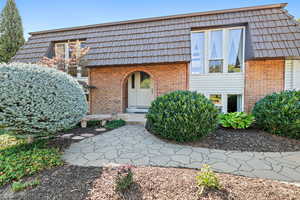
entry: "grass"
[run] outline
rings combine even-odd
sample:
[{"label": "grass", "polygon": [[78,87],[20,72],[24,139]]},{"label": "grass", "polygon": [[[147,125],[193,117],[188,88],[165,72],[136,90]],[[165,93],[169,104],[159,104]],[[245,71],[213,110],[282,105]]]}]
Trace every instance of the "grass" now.
[{"label": "grass", "polygon": [[35,187],[40,184],[40,181],[36,179],[35,180],[27,182],[23,182],[25,183],[18,181],[20,182],[13,182],[11,187],[14,192],[16,192],[21,191],[26,189]]},{"label": "grass", "polygon": [[32,175],[42,170],[46,169],[63,164],[60,153],[58,149],[52,148],[47,147],[47,140],[38,140],[31,144],[27,144],[24,140],[15,138],[8,135],[4,134],[0,136],[0,140],[2,145],[0,151],[0,187],[13,181],[18,181],[23,177]]}]

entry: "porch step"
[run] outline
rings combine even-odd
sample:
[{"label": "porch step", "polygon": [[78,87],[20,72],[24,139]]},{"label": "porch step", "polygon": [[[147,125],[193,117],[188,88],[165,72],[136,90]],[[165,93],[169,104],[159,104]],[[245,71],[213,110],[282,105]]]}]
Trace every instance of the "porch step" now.
[{"label": "porch step", "polygon": [[120,119],[123,119],[128,124],[134,125],[138,124],[145,125],[146,123],[146,119],[145,114],[128,113],[121,113],[116,116]]},{"label": "porch step", "polygon": [[128,113],[147,113],[148,111],[148,109],[146,108],[127,108],[126,111]]}]

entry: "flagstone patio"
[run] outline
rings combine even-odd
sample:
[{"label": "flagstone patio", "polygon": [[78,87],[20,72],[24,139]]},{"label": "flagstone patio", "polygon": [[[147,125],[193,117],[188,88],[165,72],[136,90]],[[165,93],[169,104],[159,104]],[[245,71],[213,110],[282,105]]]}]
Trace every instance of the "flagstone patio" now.
[{"label": "flagstone patio", "polygon": [[293,182],[300,182],[300,152],[269,153],[251,152],[227,151],[210,149],[167,143],[157,138],[151,134],[141,125],[128,125],[94,137],[88,138],[73,144],[65,152],[63,157],[66,162],[74,165],[87,166],[104,166],[124,164],[130,164],[140,166],[153,166],[176,167],[199,168],[204,164],[208,164],[216,171],[251,177],[265,178]]}]

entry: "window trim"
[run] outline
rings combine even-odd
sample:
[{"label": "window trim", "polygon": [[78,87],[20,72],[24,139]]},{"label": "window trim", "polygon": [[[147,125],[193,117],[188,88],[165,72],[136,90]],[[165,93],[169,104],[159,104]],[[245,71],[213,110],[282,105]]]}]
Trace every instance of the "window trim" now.
[{"label": "window trim", "polygon": [[[66,60],[70,58],[70,49],[69,44],[73,43],[77,43],[75,42],[79,41],[81,45],[82,42],[86,42],[86,40],[79,39],[77,40],[70,40],[64,41],[54,42],[54,53],[55,57],[56,55],[57,46],[63,44],[65,49],[65,57],[64,59]],[[88,81],[88,77],[82,77],[82,76],[80,72],[77,72],[77,76],[75,78],[78,80],[87,82]]]},{"label": "window trim", "polygon": [[[244,73],[245,67],[245,45],[246,37],[245,39],[246,34],[246,30],[245,26],[233,26],[235,27],[215,28],[203,30],[192,30],[190,36],[194,33],[198,33],[200,32],[204,33],[205,40],[204,43],[204,53],[205,51],[204,59],[205,57],[204,64],[204,73],[194,72],[191,70],[192,64],[190,64],[190,73],[193,75],[204,75],[211,74],[209,75],[216,74],[214,75],[221,74]],[[237,29],[242,29],[243,31],[243,59],[241,65],[241,71],[239,72],[228,72],[228,54],[229,56],[228,48],[229,30],[234,30]],[[214,31],[219,31],[217,30],[222,30],[223,36],[222,40],[223,54],[223,72],[219,72],[211,73],[209,71],[209,62],[210,44],[211,32]]]},{"label": "window trim", "polygon": [[206,97],[206,98],[210,99],[210,95],[221,95],[221,104],[215,104],[216,106],[221,107],[222,107],[222,113],[227,113],[228,111],[227,112],[228,102],[228,95],[240,95],[241,97],[241,105],[240,112],[244,112],[244,93],[232,92],[225,92],[227,93],[222,92],[218,92],[214,91],[216,92],[208,92],[204,94]]}]

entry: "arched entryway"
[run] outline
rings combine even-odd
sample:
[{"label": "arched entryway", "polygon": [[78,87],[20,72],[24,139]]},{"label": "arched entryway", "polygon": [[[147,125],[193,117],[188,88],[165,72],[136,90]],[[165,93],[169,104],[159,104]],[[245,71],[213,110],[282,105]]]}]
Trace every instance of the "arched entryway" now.
[{"label": "arched entryway", "polygon": [[132,112],[136,113],[141,112],[147,112],[148,109],[151,103],[154,98],[154,81],[149,73],[142,71],[137,71],[130,73],[127,78],[127,81],[125,81],[124,93],[126,93],[124,98],[125,104],[125,111],[128,112]]}]

